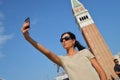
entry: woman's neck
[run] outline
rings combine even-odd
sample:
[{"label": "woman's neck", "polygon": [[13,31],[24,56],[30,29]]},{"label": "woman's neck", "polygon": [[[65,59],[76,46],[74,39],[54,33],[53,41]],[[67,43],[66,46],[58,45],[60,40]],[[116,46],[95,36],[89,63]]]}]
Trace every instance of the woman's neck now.
[{"label": "woman's neck", "polygon": [[74,49],[70,49],[68,50],[67,51],[67,56],[71,56],[75,55],[78,51]]}]

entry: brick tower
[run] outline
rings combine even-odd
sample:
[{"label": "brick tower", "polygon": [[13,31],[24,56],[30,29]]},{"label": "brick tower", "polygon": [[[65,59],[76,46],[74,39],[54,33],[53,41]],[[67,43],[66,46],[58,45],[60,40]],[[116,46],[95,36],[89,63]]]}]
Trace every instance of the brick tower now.
[{"label": "brick tower", "polygon": [[72,7],[73,13],[75,17],[76,21],[78,25],[81,30],[83,36],[87,44],[91,51],[95,56],[97,60],[100,64],[104,70],[107,76],[108,80],[112,80],[112,76],[115,79],[119,77],[115,74],[114,70],[113,66],[114,68],[114,64],[113,59],[114,58],[110,50],[104,40],[102,36],[98,30],[95,24],[88,11],[78,0],[71,0]]}]

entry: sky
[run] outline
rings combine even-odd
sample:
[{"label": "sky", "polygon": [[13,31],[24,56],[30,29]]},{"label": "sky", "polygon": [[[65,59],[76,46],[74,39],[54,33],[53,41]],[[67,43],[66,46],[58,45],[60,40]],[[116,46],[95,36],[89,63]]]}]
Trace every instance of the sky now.
[{"label": "sky", "polygon": [[[0,79],[7,80],[54,80],[54,78],[58,75],[56,65],[38,51],[27,42],[24,38],[21,32],[21,27],[25,19],[25,18],[30,17],[31,22],[31,26],[30,34],[32,38],[43,45],[47,48],[52,51],[58,55],[65,55],[66,52],[59,41],[60,37],[63,32],[69,31],[73,32],[76,36],[78,41],[83,45],[87,47],[86,43],[76,23],[72,12],[71,1],[69,0],[17,0],[0,0]],[[113,55],[117,55],[120,51],[120,19],[120,8],[120,0],[79,0],[89,12],[98,29],[102,35],[106,43],[111,51]]]}]

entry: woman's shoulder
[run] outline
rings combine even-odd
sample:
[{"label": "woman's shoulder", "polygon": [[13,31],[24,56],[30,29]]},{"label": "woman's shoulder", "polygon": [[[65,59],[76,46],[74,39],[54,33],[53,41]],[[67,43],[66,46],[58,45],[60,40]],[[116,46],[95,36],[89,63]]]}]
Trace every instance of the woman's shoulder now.
[{"label": "woman's shoulder", "polygon": [[82,53],[86,52],[89,52],[89,49],[84,49],[77,52],[79,53],[84,52]]},{"label": "woman's shoulder", "polygon": [[85,55],[89,57],[94,57],[94,56],[90,50],[88,49],[84,49],[78,52],[80,55],[82,52],[82,55]]}]

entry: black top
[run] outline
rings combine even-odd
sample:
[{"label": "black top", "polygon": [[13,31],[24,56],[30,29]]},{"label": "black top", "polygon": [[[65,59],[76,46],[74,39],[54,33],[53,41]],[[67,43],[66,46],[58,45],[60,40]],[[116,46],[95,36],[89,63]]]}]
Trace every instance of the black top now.
[{"label": "black top", "polygon": [[[115,64],[114,69],[115,72],[120,72],[120,65],[119,64]],[[120,74],[118,74],[118,75],[120,79]]]}]

